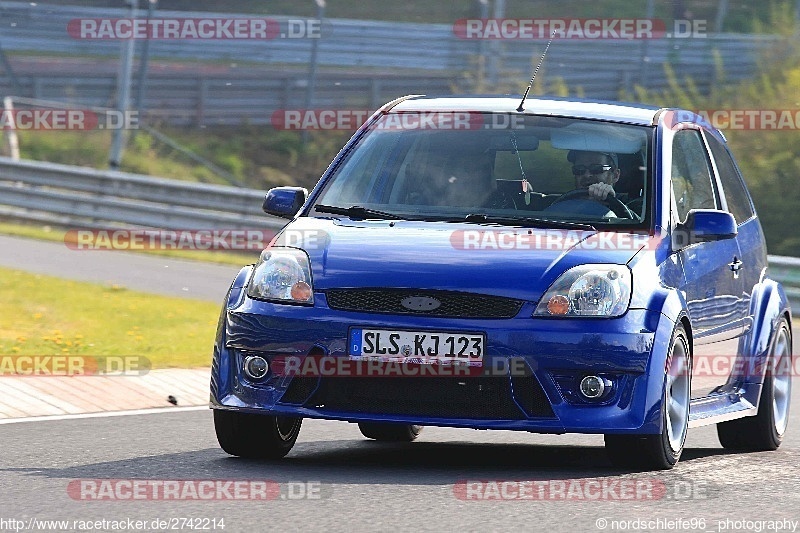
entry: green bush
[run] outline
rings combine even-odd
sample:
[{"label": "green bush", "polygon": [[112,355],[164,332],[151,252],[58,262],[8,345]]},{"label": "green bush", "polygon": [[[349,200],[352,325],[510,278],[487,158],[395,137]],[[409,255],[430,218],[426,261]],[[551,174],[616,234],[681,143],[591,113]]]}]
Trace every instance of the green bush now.
[{"label": "green bush", "polygon": [[709,95],[700,94],[689,79],[680,79],[666,66],[670,87],[662,92],[647,91],[636,87],[634,100],[669,107],[678,107],[694,110],[787,110],[793,119],[791,126],[785,129],[722,129],[741,169],[752,195],[765,232],[770,253],[783,255],[800,256],[800,236],[795,232],[800,226],[800,188],[796,185],[800,172],[800,100],[800,47],[795,40],[788,39],[763,55],[759,63],[760,71],[754,78],[735,85],[715,84]]}]

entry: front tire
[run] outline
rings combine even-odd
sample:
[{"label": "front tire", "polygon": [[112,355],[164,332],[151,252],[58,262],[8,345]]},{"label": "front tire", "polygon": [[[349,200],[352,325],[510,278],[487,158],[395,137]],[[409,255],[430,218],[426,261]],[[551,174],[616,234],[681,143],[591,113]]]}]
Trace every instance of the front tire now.
[{"label": "front tire", "polygon": [[246,458],[259,459],[278,459],[284,457],[293,447],[297,439],[303,418],[262,415],[221,410],[214,410],[214,421],[217,439],[222,449],[230,455]]},{"label": "front tire", "polygon": [[423,427],[419,425],[384,423],[371,423],[363,422],[358,424],[360,431],[365,437],[379,441],[392,442],[410,442],[415,440],[422,431]]},{"label": "front tire", "polygon": [[758,415],[717,424],[718,437],[723,447],[727,449],[747,451],[772,451],[780,446],[788,424],[789,407],[791,402],[792,366],[792,336],[788,323],[784,317],[780,323],[771,348],[769,366],[763,384],[759,402]]},{"label": "front tire", "polygon": [[670,347],[664,386],[662,417],[662,433],[652,435],[616,435],[608,434],[604,436],[606,450],[610,460],[615,466],[625,468],[642,468],[650,470],[664,470],[673,468],[680,458],[685,442],[688,429],[691,382],[691,353],[687,335],[682,325],[675,327]]}]

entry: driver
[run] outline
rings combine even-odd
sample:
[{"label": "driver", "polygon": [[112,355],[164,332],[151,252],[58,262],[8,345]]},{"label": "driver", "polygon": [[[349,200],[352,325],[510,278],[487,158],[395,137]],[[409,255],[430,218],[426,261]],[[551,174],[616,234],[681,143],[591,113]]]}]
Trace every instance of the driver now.
[{"label": "driver", "polygon": [[609,195],[616,196],[613,185],[619,180],[620,174],[617,154],[610,153],[571,150],[567,156],[568,161],[573,163],[572,172],[575,178],[576,189],[586,189],[591,198],[604,201]]}]

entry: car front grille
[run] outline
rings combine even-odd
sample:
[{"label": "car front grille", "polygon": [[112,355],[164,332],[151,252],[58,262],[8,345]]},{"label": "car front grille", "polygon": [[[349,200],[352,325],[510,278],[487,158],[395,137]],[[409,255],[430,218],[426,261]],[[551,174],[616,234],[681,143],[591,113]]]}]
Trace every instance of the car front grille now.
[{"label": "car front grille", "polygon": [[[356,413],[475,419],[516,420],[532,417],[555,417],[540,385],[534,376],[527,376],[526,387],[520,387],[516,394],[532,395],[532,399],[517,397],[519,404],[513,400],[510,378],[504,377],[472,377],[464,378],[442,377],[426,377],[406,378],[400,377],[364,378],[340,377],[319,379],[319,386],[310,398],[304,403],[305,407],[319,410]],[[289,399],[297,401],[299,391],[290,387],[291,397],[282,399],[280,403],[288,403]],[[305,393],[310,387],[304,382],[301,387]],[[518,406],[523,405],[524,411]]]},{"label": "car front grille", "polygon": [[[330,308],[338,310],[363,312],[418,315],[457,318],[512,318],[518,314],[524,302],[516,299],[478,294],[452,291],[401,289],[331,289],[326,292],[327,301]],[[440,304],[436,309],[412,310],[402,306],[402,301],[410,297],[423,297],[436,299]]]}]

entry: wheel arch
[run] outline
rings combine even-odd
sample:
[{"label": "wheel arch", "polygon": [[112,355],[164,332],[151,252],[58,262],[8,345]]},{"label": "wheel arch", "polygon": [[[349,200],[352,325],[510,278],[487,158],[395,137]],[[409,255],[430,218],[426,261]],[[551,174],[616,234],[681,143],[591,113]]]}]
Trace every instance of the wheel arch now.
[{"label": "wheel arch", "polygon": [[746,352],[745,356],[752,358],[752,364],[749,368],[758,368],[760,372],[749,372],[744,383],[762,385],[765,378],[771,348],[781,320],[786,319],[791,333],[792,322],[791,317],[791,309],[788,299],[781,284],[769,278],[765,278],[753,292],[750,309],[753,322],[752,328],[745,341]]},{"label": "wheel arch", "polygon": [[210,404],[214,406],[221,405],[221,399],[231,393],[233,374],[231,365],[232,355],[226,347],[226,331],[228,311],[240,305],[243,297],[245,288],[253,269],[253,264],[242,268],[232,282],[222,304],[217,326],[211,361],[210,384]]},{"label": "wheel arch", "polygon": [[[658,302],[658,307],[650,309],[651,317],[650,326],[655,332],[654,340],[647,372],[648,389],[647,398],[647,413],[645,419],[645,426],[653,432],[660,432],[664,429],[662,424],[663,412],[663,395],[666,384],[666,370],[667,360],[673,337],[677,326],[683,326],[686,333],[689,351],[690,364],[692,364],[693,351],[691,323],[688,316],[687,305],[682,293],[678,289],[665,290],[651,302]],[[655,382],[659,382],[659,388],[654,386]]]},{"label": "wheel arch", "polygon": [[687,340],[689,345],[689,354],[690,362],[693,362],[694,353],[693,338],[693,333],[690,320],[687,313],[683,312],[680,316],[679,321],[683,326],[685,332],[687,336]]}]

